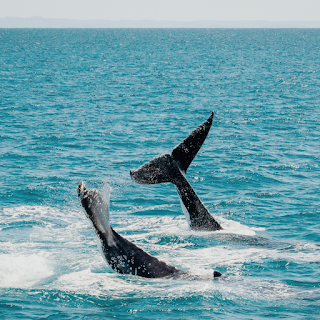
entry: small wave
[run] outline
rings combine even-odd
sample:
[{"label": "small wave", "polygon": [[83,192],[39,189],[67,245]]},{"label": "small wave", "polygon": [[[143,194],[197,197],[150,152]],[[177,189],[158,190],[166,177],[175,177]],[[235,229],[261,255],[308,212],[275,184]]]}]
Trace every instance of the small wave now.
[{"label": "small wave", "polygon": [[[20,219],[39,219],[46,223],[33,226],[33,232],[26,238],[16,236],[14,240],[8,237],[4,238],[0,254],[0,288],[42,288],[85,295],[90,299],[94,297],[120,299],[124,296],[140,298],[155,296],[161,297],[165,294],[177,299],[199,294],[217,298],[217,291],[222,299],[273,299],[297,294],[295,287],[279,281],[260,278],[257,272],[253,278],[248,273],[248,268],[264,268],[264,275],[278,268],[286,270],[292,266],[320,262],[320,252],[318,244],[308,243],[298,243],[290,245],[279,245],[271,239],[266,240],[256,236],[257,232],[264,231],[264,228],[255,228],[218,216],[217,218],[225,229],[217,232],[202,232],[190,230],[183,215],[175,216],[138,216],[126,213],[114,214],[116,230],[154,256],[193,275],[204,277],[207,281],[193,281],[186,279],[143,279],[114,273],[98,252],[95,234],[87,220],[79,211],[37,206],[33,207],[25,206],[3,210],[5,223],[11,223]],[[213,269],[221,271],[227,276],[225,281],[210,281]],[[236,236],[239,241],[231,241],[226,235]],[[124,214],[129,218],[123,219]]]},{"label": "small wave", "polygon": [[222,217],[219,217],[219,221],[220,221],[224,229],[225,230],[217,231],[220,233],[230,233],[234,234],[252,236],[256,235],[256,231],[263,231],[266,229],[262,228],[252,228],[242,224],[239,222],[232,220],[228,220]]}]

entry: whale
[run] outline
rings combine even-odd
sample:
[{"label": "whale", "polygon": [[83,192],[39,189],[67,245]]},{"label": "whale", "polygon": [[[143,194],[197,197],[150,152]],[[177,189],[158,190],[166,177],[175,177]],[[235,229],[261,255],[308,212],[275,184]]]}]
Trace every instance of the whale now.
[{"label": "whale", "polygon": [[203,144],[209,132],[213,122],[214,112],[212,112],[208,119],[193,131],[178,145],[174,148],[171,154],[166,154],[156,157],[142,165],[138,169],[130,171],[130,175],[133,181],[139,184],[150,184],[171,183],[175,185],[179,197],[182,210],[185,215],[189,225],[192,230],[205,231],[212,231],[223,230],[222,226],[217,222],[204,205],[186,178],[186,173],[188,168]]},{"label": "whale", "polygon": [[124,238],[111,227],[109,218],[110,212],[110,193],[111,189],[107,182],[105,181],[101,192],[95,189],[90,190],[86,188],[84,182],[80,182],[78,186],[78,198],[87,216],[91,222],[94,230],[100,242],[102,255],[113,270],[121,274],[128,274],[148,278],[160,278],[173,276],[179,274],[183,274],[184,272],[157,259],[146,252],[131,242]]},{"label": "whale", "polygon": [[[87,217],[91,222],[94,230],[100,242],[101,253],[113,270],[121,274],[126,274],[148,278],[180,278],[192,280],[208,280],[208,278],[195,275],[192,275],[188,272],[180,270],[163,262],[152,256],[131,242],[124,238],[111,227],[109,219],[110,211],[110,195],[111,189],[106,180],[101,191],[94,189],[90,190],[86,188],[84,182],[80,182],[78,186],[78,198],[83,209]],[[220,278],[222,275],[218,270],[213,270],[213,279]]]}]

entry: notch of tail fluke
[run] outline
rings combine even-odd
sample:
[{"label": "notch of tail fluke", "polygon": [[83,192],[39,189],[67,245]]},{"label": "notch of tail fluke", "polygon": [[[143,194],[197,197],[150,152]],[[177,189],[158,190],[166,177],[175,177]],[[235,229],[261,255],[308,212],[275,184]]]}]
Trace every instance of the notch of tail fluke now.
[{"label": "notch of tail fluke", "polygon": [[182,171],[186,172],[189,166],[201,147],[205,140],[210,130],[213,121],[214,113],[213,111],[209,118],[202,124],[198,127],[185,139],[176,147],[172,150],[172,158],[177,161],[179,166]]}]

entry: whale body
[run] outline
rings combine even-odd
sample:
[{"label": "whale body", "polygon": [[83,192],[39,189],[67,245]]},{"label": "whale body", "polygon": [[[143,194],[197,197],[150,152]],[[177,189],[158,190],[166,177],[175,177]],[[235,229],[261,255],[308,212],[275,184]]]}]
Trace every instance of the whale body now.
[{"label": "whale body", "polygon": [[82,206],[87,216],[91,221],[94,229],[101,243],[102,252],[104,257],[113,270],[121,274],[129,274],[149,278],[159,278],[172,276],[183,272],[175,267],[170,266],[147,253],[114,231],[110,224],[109,215],[110,188],[105,181],[103,189],[104,194],[97,190],[87,190],[83,182],[78,185],[78,196]]},{"label": "whale body", "polygon": [[186,173],[189,166],[200,149],[208,134],[212,124],[214,112],[210,116],[204,123],[199,126],[184,140],[176,147],[173,150],[171,154],[165,154],[155,158],[144,164],[136,170],[131,170],[130,173],[132,180],[140,184],[155,184],[171,182],[175,185],[179,196],[182,209],[186,216],[188,222],[191,229],[203,231],[210,231],[223,230],[220,224],[216,221],[203,204],[194,190],[186,178]]}]

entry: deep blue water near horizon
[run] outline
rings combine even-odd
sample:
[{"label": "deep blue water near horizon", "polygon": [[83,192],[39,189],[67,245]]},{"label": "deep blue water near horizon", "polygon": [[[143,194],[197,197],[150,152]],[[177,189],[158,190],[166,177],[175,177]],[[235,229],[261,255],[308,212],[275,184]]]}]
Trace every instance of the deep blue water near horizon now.
[{"label": "deep blue water near horizon", "polygon": [[[320,243],[319,208],[320,30],[314,29],[0,29],[0,106],[1,110],[0,139],[0,319],[97,319],[101,318],[142,319],[251,319],[274,318],[315,319],[320,318]],[[204,280],[172,279],[146,279],[114,273],[100,255],[94,233],[77,200],[76,187],[82,179],[90,187],[100,188],[106,178],[112,187],[111,202],[111,225],[122,235],[159,259],[190,273],[203,276]],[[174,186],[169,184],[145,186],[131,182],[129,172],[154,156],[169,152],[196,127],[207,119],[213,109],[215,113],[213,125],[207,139],[188,171],[187,177],[203,202],[226,230],[219,232],[200,232],[190,231],[184,218]],[[224,278],[212,281],[213,269],[222,271]]]}]

